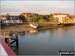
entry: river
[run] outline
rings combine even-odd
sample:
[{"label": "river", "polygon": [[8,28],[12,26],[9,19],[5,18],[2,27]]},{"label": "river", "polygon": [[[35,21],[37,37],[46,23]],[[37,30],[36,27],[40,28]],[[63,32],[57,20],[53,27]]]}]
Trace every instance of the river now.
[{"label": "river", "polygon": [[[17,49],[14,50],[14,48],[12,48],[17,55],[55,55],[59,54],[59,50],[61,49],[62,50],[66,50],[64,51],[68,50],[66,51],[70,50],[68,51],[73,50],[74,50],[74,45],[75,31],[75,26],[65,26],[67,27],[61,27],[52,29],[48,29],[34,30],[29,32],[31,33],[27,33],[21,34],[23,33],[18,33],[18,45]],[[14,43],[13,45],[15,45]]]}]

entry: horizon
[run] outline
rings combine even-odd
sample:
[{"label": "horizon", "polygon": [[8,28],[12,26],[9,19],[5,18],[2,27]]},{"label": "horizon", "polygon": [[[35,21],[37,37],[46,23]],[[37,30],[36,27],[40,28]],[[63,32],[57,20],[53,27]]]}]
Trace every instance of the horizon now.
[{"label": "horizon", "polygon": [[[15,16],[18,16],[23,13],[18,14],[14,14],[6,13],[4,14],[0,14],[1,15],[7,15],[7,14]],[[42,14],[36,13],[32,13],[33,14],[44,15],[51,15],[49,14]],[[74,15],[75,17],[75,14],[63,13],[64,14]],[[25,13],[29,13],[31,12],[22,12]],[[54,14],[56,13],[52,13],[50,14]]]},{"label": "horizon", "polygon": [[1,14],[4,14],[9,13],[11,15],[18,15],[25,12],[28,13],[35,13],[40,14],[47,15],[55,13],[63,13],[75,15],[74,12],[74,1],[65,1],[61,0],[63,1],[1,1]]}]

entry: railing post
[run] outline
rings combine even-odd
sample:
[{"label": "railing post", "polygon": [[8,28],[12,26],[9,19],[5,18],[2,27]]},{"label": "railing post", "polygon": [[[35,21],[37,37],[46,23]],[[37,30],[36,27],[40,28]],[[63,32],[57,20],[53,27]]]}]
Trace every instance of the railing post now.
[{"label": "railing post", "polygon": [[8,43],[7,38],[5,38],[5,42]]},{"label": "railing post", "polygon": [[18,40],[18,36],[16,32],[16,40]]},{"label": "railing post", "polygon": [[10,48],[11,46],[11,38],[9,36],[8,40],[8,44]]}]

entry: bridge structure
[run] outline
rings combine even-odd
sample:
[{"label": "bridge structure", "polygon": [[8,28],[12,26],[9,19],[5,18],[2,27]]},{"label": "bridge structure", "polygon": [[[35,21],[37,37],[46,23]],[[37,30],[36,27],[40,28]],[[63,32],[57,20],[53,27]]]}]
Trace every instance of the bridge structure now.
[{"label": "bridge structure", "polygon": [[[4,31],[0,32],[0,37],[5,39],[5,42],[8,43],[8,46],[11,47],[11,43],[12,44],[17,41],[18,41],[18,37],[16,33],[15,36],[10,36],[10,32],[8,31],[6,31],[2,32]],[[13,40],[15,41],[10,41]]]},{"label": "bridge structure", "polygon": [[11,48],[11,46],[10,48],[6,42],[5,42],[1,36],[0,37],[0,49],[1,47],[0,52],[1,50],[0,56],[16,56],[16,55]]}]

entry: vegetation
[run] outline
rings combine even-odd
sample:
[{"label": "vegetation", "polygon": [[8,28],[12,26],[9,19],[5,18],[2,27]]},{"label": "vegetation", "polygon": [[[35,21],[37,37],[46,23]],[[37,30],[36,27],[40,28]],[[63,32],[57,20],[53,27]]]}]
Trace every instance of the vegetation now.
[{"label": "vegetation", "polygon": [[30,18],[29,18],[28,22],[38,22],[37,17],[32,17]]},{"label": "vegetation", "polygon": [[41,15],[38,15],[38,20],[41,19],[45,18]]},{"label": "vegetation", "polygon": [[40,19],[39,21],[40,23],[45,22],[47,21],[44,19]]},{"label": "vegetation", "polygon": [[21,14],[20,13],[19,17],[23,22],[27,22],[27,21],[23,15]]},{"label": "vegetation", "polygon": [[47,21],[49,21],[49,16],[44,16],[44,19]]},{"label": "vegetation", "polygon": [[[38,15],[37,17],[33,16],[35,17],[29,17],[27,21],[30,22],[48,22],[46,21],[50,22],[48,21],[53,22],[54,22],[55,18],[54,20],[53,14],[48,15],[50,16],[46,15],[48,16]],[[26,21],[25,17],[21,14],[20,16],[19,14],[19,18],[24,22]]]},{"label": "vegetation", "polygon": [[38,15],[38,22],[43,23],[41,22],[46,22],[46,19],[44,19],[44,16],[40,15]]},{"label": "vegetation", "polygon": [[53,14],[50,14],[49,20],[50,22],[54,22],[55,18],[54,20]]}]

